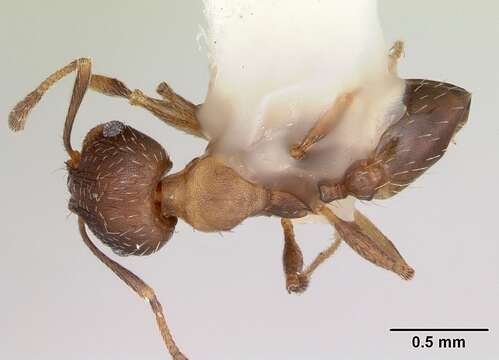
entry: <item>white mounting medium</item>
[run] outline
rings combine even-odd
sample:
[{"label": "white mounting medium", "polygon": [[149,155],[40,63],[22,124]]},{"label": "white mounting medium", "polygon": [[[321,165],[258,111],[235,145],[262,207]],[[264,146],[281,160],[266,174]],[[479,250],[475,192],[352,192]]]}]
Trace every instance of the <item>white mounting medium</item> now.
[{"label": "white mounting medium", "polygon": [[[377,14],[377,2],[372,0],[326,1],[280,0],[270,1],[248,0],[244,1],[204,0],[208,27],[206,31],[211,73],[211,82],[206,100],[198,114],[204,131],[212,142],[210,151],[224,157],[227,162],[245,177],[270,187],[296,192],[303,191],[302,196],[308,197],[319,180],[339,179],[352,162],[368,155],[376,145],[381,134],[391,122],[399,118],[404,110],[401,100],[405,83],[396,75],[388,72],[388,48],[384,41]],[[353,103],[330,134],[313,148],[305,160],[295,161],[288,152],[291,145],[301,140],[314,123],[332,104],[338,95],[353,90],[358,91]]]}]

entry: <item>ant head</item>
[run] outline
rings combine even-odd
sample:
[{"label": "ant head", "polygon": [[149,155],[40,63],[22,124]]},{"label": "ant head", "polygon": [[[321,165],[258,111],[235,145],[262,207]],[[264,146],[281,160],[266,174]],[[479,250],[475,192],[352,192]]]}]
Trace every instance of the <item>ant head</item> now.
[{"label": "ant head", "polygon": [[68,186],[71,196],[69,203],[70,210],[82,217],[94,234],[119,255],[144,255],[153,253],[163,246],[170,238],[177,222],[177,217],[173,216],[164,217],[161,213],[161,189],[159,183],[163,175],[171,169],[172,164],[165,150],[156,141],[144,134],[118,121],[112,121],[91,129],[85,138],[78,166],[68,162],[69,177]]}]

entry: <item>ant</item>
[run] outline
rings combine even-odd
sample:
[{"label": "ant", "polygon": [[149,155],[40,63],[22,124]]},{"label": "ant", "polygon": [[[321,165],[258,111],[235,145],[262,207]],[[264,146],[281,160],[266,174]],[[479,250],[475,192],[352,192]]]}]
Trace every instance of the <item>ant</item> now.
[{"label": "ant", "polygon": [[[188,359],[178,348],[169,329],[162,307],[153,289],[137,276],[107,256],[93,244],[87,232],[87,228],[115,253],[121,256],[151,254],[162,248],[171,237],[179,217],[197,230],[208,232],[228,231],[252,216],[275,216],[280,218],[284,235],[283,264],[287,292],[300,293],[306,290],[311,276],[317,267],[333,254],[343,240],[363,258],[408,280],[415,274],[391,241],[359,211],[355,211],[353,220],[347,221],[336,215],[326,204],[349,197],[365,200],[384,199],[399,193],[442,157],[454,135],[466,123],[472,96],[462,88],[446,83],[427,80],[406,79],[404,99],[405,113],[385,130],[375,148],[368,157],[354,162],[340,179],[331,179],[318,182],[312,199],[304,199],[298,194],[250,182],[210,151],[192,161],[178,173],[166,175],[172,166],[168,153],[154,139],[118,121],[107,122],[91,129],[84,139],[81,151],[75,150],[71,143],[71,131],[79,108],[88,88],[105,95],[125,98],[133,105],[142,107],[173,127],[200,138],[208,140],[196,115],[199,107],[177,94],[164,81],[156,88],[161,99],[148,97],[139,90],[132,91],[122,82],[116,79],[91,73],[91,59],[81,58],[56,71],[14,107],[9,116],[9,127],[15,131],[23,129],[29,112],[52,85],[65,76],[76,70],[76,77],[63,132],[64,147],[70,158],[66,163],[68,173],[69,209],[78,216],[79,230],[83,240],[92,253],[140,296],[149,302],[168,351],[175,360]],[[333,243],[305,269],[302,253],[295,239],[292,219],[302,218],[310,214],[322,215],[336,228],[337,236]],[[290,147],[289,155],[300,161],[315,144],[325,137],[356,95],[354,91],[341,95],[309,131],[303,141]],[[389,71],[393,71],[403,49],[402,42],[397,42],[389,55]]]}]

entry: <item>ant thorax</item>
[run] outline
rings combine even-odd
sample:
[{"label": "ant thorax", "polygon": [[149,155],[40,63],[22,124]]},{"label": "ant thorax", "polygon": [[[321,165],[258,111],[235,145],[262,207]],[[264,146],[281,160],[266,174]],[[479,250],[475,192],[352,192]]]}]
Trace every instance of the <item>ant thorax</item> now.
[{"label": "ant thorax", "polygon": [[[207,97],[198,114],[204,133],[210,140],[209,151],[223,158],[225,162],[247,179],[270,188],[287,191],[311,202],[317,197],[317,184],[321,181],[341,180],[349,166],[355,161],[368,156],[375,148],[384,130],[405,113],[403,98],[406,83],[396,75],[396,71],[389,71],[388,48],[384,40],[378,18],[376,1],[366,0],[309,2],[289,1],[280,6],[264,1],[240,1],[205,0],[208,20],[207,38],[211,65],[211,79]],[[352,101],[328,134],[313,146],[303,159],[297,160],[290,156],[290,146],[301,141],[319,118],[331,108],[337,98],[346,93],[353,94]]]}]

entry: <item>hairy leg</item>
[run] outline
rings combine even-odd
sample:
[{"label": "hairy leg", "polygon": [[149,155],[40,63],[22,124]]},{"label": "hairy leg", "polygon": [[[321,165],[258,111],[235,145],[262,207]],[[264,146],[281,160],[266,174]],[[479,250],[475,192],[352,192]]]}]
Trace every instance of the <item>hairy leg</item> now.
[{"label": "hairy leg", "polygon": [[373,224],[359,213],[356,214],[356,221],[352,222],[345,221],[339,218],[328,208],[325,205],[320,211],[336,229],[344,241],[361,256],[376,265],[388,270],[392,271],[402,277],[403,279],[408,280],[412,278],[414,274],[414,270],[407,264],[395,247]]},{"label": "hairy leg", "polygon": [[337,97],[333,105],[328,109],[324,115],[320,117],[304,138],[301,143],[293,145],[290,150],[291,156],[297,160],[303,159],[309,149],[316,143],[329,134],[334,125],[344,113],[354,99],[355,92],[347,92]]},{"label": "hairy leg", "polygon": [[403,54],[404,52],[404,45],[403,41],[397,40],[399,41],[395,41],[392,47],[389,52],[389,59],[388,70],[393,73],[397,73],[397,67],[398,61]]},{"label": "hairy leg", "polygon": [[289,293],[302,293],[307,289],[310,278],[312,274],[318,267],[322,263],[333,255],[341,243],[341,239],[337,236],[334,242],[324,251],[319,254],[305,270],[303,270],[303,255],[296,241],[291,220],[282,218],[281,221],[284,233],[283,265],[286,278],[286,288]]},{"label": "hairy leg", "polygon": [[[199,137],[204,138],[200,125],[196,117],[197,106],[188,101],[175,93],[165,83],[161,83],[158,87],[158,93],[163,96],[163,99],[156,99],[146,96],[139,90],[132,91],[122,82],[116,79],[100,75],[91,75],[89,87],[93,90],[108,96],[116,96],[128,99],[132,105],[141,106],[168,124],[182,131]],[[90,59],[81,59],[75,60],[52,74],[45,80],[33,91],[14,107],[9,116],[9,124],[12,130],[17,131],[23,129],[28,113],[38,102],[46,91],[56,82],[65,76],[81,67],[81,63],[90,63]]]},{"label": "hairy leg", "polygon": [[129,101],[131,105],[139,106],[144,108],[165,122],[169,125],[189,134],[194,135],[198,137],[205,138],[203,134],[199,123],[196,117],[196,111],[197,107],[193,104],[187,105],[175,98],[171,100],[160,100],[146,96],[142,91],[136,89],[129,95]]},{"label": "hairy leg", "polygon": [[[363,214],[356,210],[354,214],[355,223],[368,235],[370,239],[371,239],[383,249],[383,251],[390,255],[391,257],[396,258],[399,263],[403,263],[403,265],[409,267],[391,240],[390,240]],[[414,272],[409,276],[413,277],[412,276]]]},{"label": "hairy leg", "polygon": [[312,262],[306,269],[304,272],[307,278],[310,278],[311,274],[326,260],[332,256],[336,251],[340,245],[342,240],[338,233],[336,231],[335,234],[335,239],[331,245],[325,250],[318,254],[317,256]]},{"label": "hairy leg", "polygon": [[181,353],[175,342],[166,322],[166,318],[163,311],[162,306],[156,296],[154,290],[141,279],[133,273],[108,257],[103,253],[93,244],[88,235],[85,228],[85,224],[83,219],[79,217],[79,230],[84,242],[93,254],[131,288],[136,293],[142,298],[148,301],[155,316],[157,324],[165,344],[169,352],[174,360],[187,360],[187,357]]},{"label": "hairy leg", "polygon": [[289,293],[300,293],[306,290],[308,283],[308,278],[303,273],[303,255],[296,241],[291,220],[282,218],[281,223],[284,233],[283,265],[286,279],[286,288]]},{"label": "hairy leg", "polygon": [[120,80],[100,75],[93,75],[91,81],[90,89],[109,96],[118,96],[128,99],[131,105],[135,106],[139,106],[147,110],[157,117],[165,122],[169,125],[174,127],[189,134],[204,138],[200,125],[196,117],[197,106],[177,94],[163,81],[158,87],[157,91],[164,99],[157,99],[146,96],[142,91],[137,89],[132,91]]},{"label": "hairy leg", "polygon": [[[316,143],[326,136],[351,103],[355,95],[355,91],[347,92],[337,97],[334,103],[327,111],[314,125],[309,131],[304,139],[298,144],[293,145],[290,150],[291,156],[297,160],[302,159],[310,148]],[[401,41],[396,41],[389,52],[389,57],[388,70],[393,73],[397,71],[396,67],[399,59],[402,55],[404,51],[404,43]]]}]

